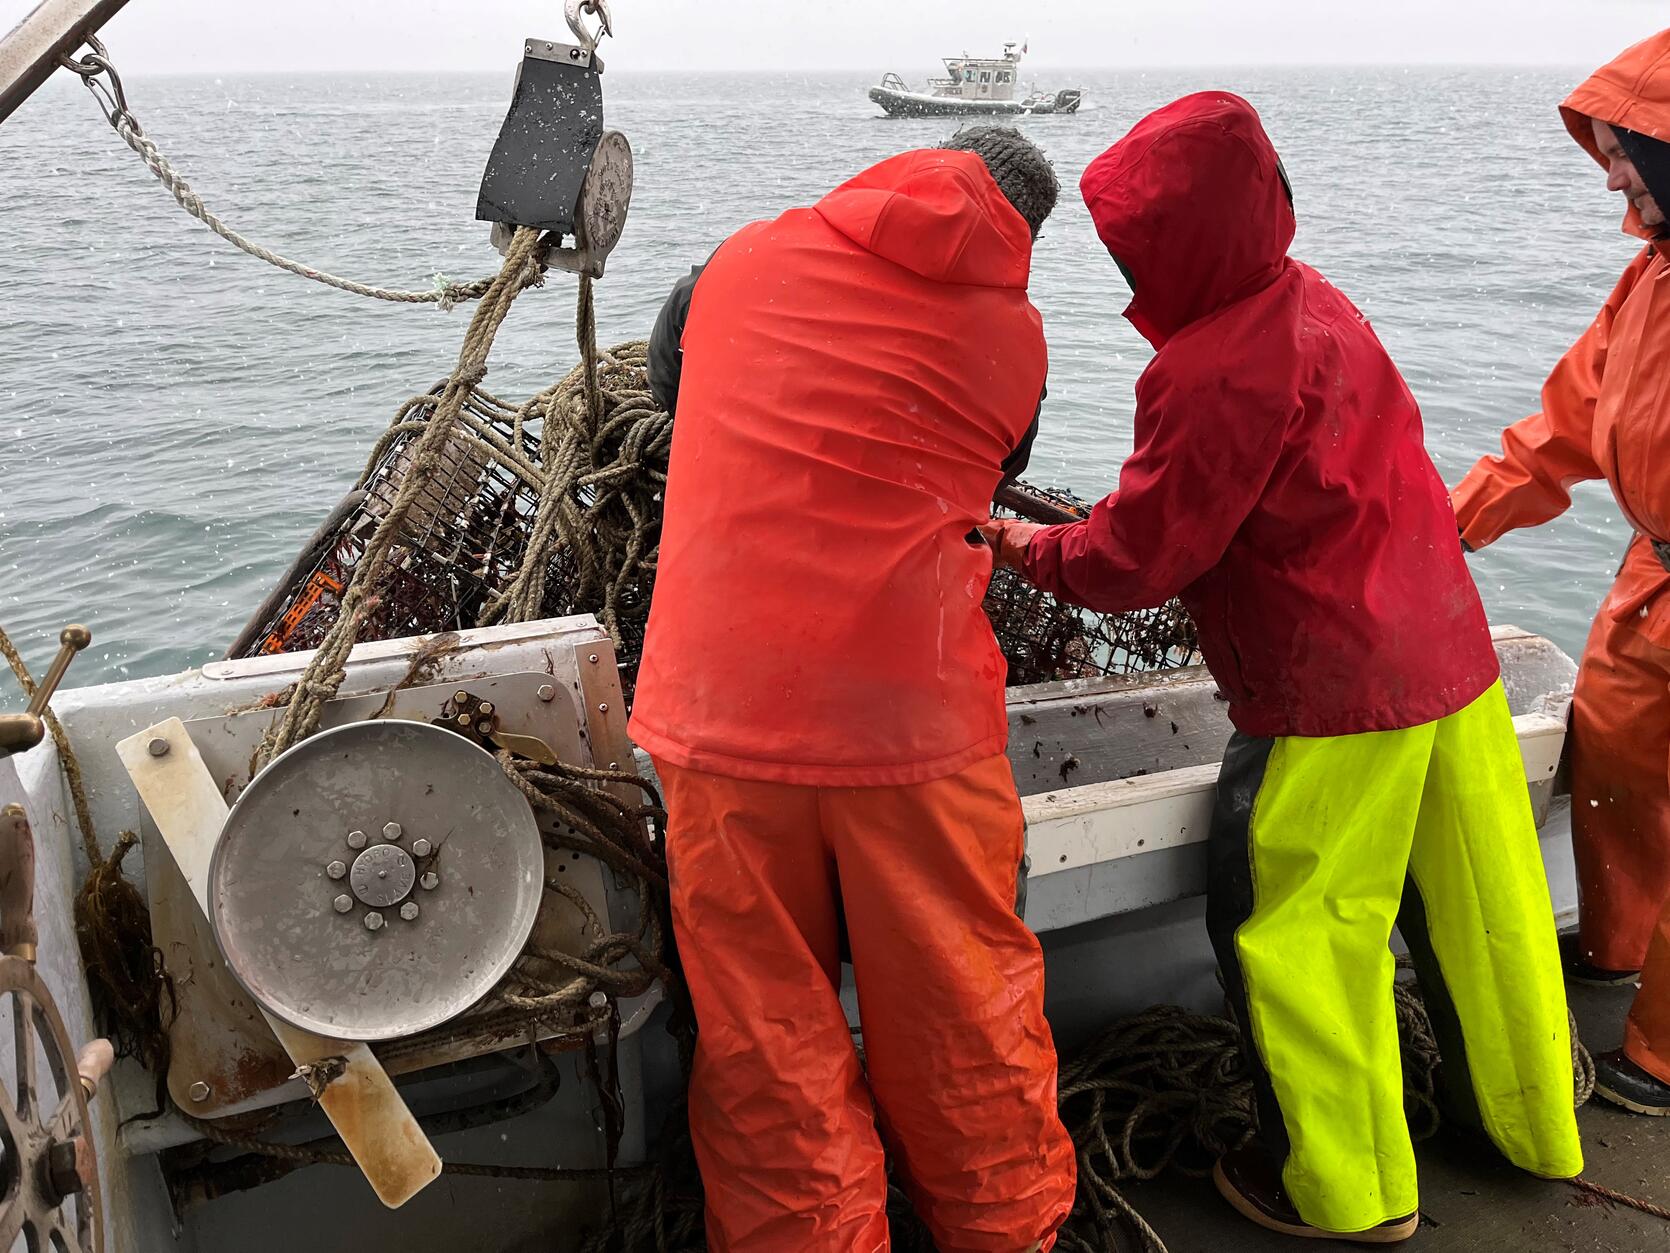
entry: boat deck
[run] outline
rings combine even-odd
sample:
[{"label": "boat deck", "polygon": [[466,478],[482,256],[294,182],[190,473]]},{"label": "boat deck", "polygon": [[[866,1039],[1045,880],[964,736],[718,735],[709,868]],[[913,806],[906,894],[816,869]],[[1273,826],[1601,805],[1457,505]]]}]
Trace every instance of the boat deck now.
[{"label": "boat deck", "polygon": [[[1442,1133],[1417,1147],[1422,1187],[1422,1227],[1404,1248],[1421,1253],[1521,1253],[1532,1250],[1566,1253],[1659,1253],[1670,1247],[1670,1222],[1595,1199],[1563,1184],[1542,1182],[1523,1174],[1464,1138]],[[1209,1180],[1166,1177],[1126,1188],[1127,1197],[1164,1238],[1171,1253],[1291,1253],[1304,1242],[1261,1230],[1237,1216],[1216,1194]],[[1652,1119],[1619,1111],[1596,1098],[1580,1111],[1589,1180],[1661,1205],[1670,1205],[1670,1118]],[[1571,988],[1570,994],[1585,1042],[1598,1052],[1617,1046],[1634,989]],[[1366,1246],[1313,1242],[1318,1249]]]}]

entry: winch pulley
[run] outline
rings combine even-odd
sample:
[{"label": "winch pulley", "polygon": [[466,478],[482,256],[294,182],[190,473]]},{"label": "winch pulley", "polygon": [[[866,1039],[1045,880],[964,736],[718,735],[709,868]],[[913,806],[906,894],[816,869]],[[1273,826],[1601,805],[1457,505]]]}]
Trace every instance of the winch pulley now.
[{"label": "winch pulley", "polygon": [[[576,44],[533,38],[525,40],[509,108],[483,174],[475,217],[493,224],[492,241],[502,254],[508,247],[516,227],[533,227],[573,241],[572,246],[548,246],[542,255],[544,264],[594,278],[602,275],[606,258],[623,231],[632,192],[632,152],[624,134],[604,128],[601,77],[604,67],[596,52],[598,40],[613,33],[611,17],[605,0],[565,0],[565,16]],[[596,29],[587,28],[586,16],[596,18]]]}]

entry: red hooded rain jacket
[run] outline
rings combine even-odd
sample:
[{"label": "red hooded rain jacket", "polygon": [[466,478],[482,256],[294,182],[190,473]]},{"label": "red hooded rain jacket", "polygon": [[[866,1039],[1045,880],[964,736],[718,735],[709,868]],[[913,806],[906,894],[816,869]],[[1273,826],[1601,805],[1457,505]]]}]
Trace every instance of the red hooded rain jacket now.
[{"label": "red hooded rain jacket", "polygon": [[1198,624],[1204,654],[1240,731],[1253,736],[1331,736],[1414,726],[1458,711],[1486,690],[1499,674],[1486,617],[1463,558],[1445,488],[1425,451],[1418,405],[1362,314],[1319,273],[1285,255],[1296,225],[1276,154],[1252,107],[1236,96],[1212,91],[1187,97],[1150,115],[1086,169],[1080,187],[1104,244],[1133,277],[1134,297],[1125,315],[1158,351],[1136,387],[1135,447],[1121,469],[1117,491],[1096,506],[1089,520],[1038,532],[1026,552],[1025,573],[1039,586],[1104,612],[1154,606],[1179,593]]}]

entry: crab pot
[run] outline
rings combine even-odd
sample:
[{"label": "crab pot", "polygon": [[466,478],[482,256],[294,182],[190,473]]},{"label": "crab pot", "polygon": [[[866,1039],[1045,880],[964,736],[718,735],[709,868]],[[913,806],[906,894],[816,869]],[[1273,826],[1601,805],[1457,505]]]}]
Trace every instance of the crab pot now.
[{"label": "crab pot", "polygon": [[[489,449],[476,429],[463,426],[443,448],[439,465],[405,515],[391,560],[390,578],[361,625],[360,642],[468,629],[477,625],[495,596],[510,586],[522,564],[538,504],[538,435],[517,426],[513,408],[477,393],[465,405],[473,421],[502,448],[514,448],[525,468],[519,471]],[[997,570],[983,604],[1009,666],[1009,685],[1126,675],[1177,668],[1199,661],[1193,624],[1176,601],[1160,609],[1105,615],[1066,604],[1032,587],[1013,570]],[[230,659],[316,648],[338,617],[342,595],[408,475],[421,425],[395,435],[357,491],[349,495],[310,542],[227,654]],[[614,626],[623,688],[629,701],[641,653],[652,575],[646,568],[638,595],[624,597]],[[1086,516],[1089,506],[1068,493],[1011,483],[997,512],[1050,521]],[[547,573],[540,617],[557,617],[601,608],[580,600],[573,556],[558,544]],[[406,417],[417,423],[431,418],[439,389]]]},{"label": "crab pot", "polygon": [[[475,431],[461,426],[439,453],[439,464],[407,511],[391,553],[389,579],[360,627],[360,642],[474,628],[493,597],[509,585],[521,567],[538,502],[538,490],[529,477],[490,452]],[[349,494],[310,541],[227,653],[229,659],[317,648],[338,617],[343,594],[408,476],[417,442],[423,433],[421,426],[396,434],[356,491]],[[478,394],[465,403],[467,411],[506,446],[519,446],[521,461],[537,468],[540,454],[537,436],[516,432],[513,412]],[[548,573],[543,617],[571,613],[572,565],[566,553],[558,549]],[[439,389],[406,417],[420,423],[431,419]]]}]

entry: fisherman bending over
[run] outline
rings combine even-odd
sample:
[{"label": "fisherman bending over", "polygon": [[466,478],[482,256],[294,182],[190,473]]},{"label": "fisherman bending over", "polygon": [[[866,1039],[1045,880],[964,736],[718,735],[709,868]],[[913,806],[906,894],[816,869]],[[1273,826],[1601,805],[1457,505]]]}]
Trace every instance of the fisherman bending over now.
[{"label": "fisherman bending over", "polygon": [[1563,513],[1577,481],[1606,478],[1634,536],[1588,638],[1573,699],[1571,726],[1572,829],[1581,909],[1579,934],[1567,957],[1567,974],[1579,983],[1640,984],[1621,1050],[1596,1057],[1596,1092],[1635,1112],[1670,1116],[1670,594],[1670,240],[1670,30],[1628,49],[1576,89],[1560,108],[1568,131],[1607,172],[1607,187],[1626,197],[1625,233],[1647,240],[1589,328],[1560,361],[1542,389],[1542,410],[1504,432],[1501,456],[1482,459],[1452,496],[1463,539],[1476,550],[1516,528],[1538,525]]},{"label": "fisherman bending over", "polygon": [[[676,411],[657,578],[630,732],[652,755],[666,791],[673,922],[699,1025],[689,1116],[707,1198],[707,1238],[715,1251],[866,1253],[888,1247],[883,1137],[941,1251],[1048,1249],[1075,1196],[1074,1149],[1056,1113],[1056,1055],[1044,1016],[1042,950],[1015,910],[1024,823],[1006,750],[1005,663],[981,606],[992,562],[975,529],[1036,413],[1047,364],[1041,321],[1026,294],[1033,238],[1055,204],[1057,182],[1043,154],[1015,131],[988,128],[961,134],[948,149],[906,152],[866,170],[811,206],[742,228],[668,301],[651,350],[652,386]],[[862,1063],[839,998],[841,931],[849,941],[862,1026]]]},{"label": "fisherman bending over", "polygon": [[1045,528],[1013,521],[986,526],[1000,559],[1056,595],[1103,612],[1142,609],[1181,594],[1236,729],[1222,768],[1210,840],[1209,926],[1256,1078],[1261,1139],[1217,1164],[1217,1186],[1245,1217],[1277,1231],[1388,1243],[1417,1228],[1416,1170],[1405,1117],[1389,938],[1395,922],[1409,944],[1444,1058],[1447,1112],[1483,1128],[1513,1163],[1542,1176],[1571,1177],[1581,1169],[1565,1004],[1550,902],[1519,752],[1484,612],[1465,566],[1443,485],[1425,450],[1417,404],[1362,314],[1317,272],[1285,255],[1296,226],[1286,176],[1253,108],[1233,94],[1190,95],[1149,116],[1087,168],[1080,185],[1103,242],[1133,283],[1127,318],[1158,350],[1136,386],[1135,443],[1113,492],[1081,523]]}]

